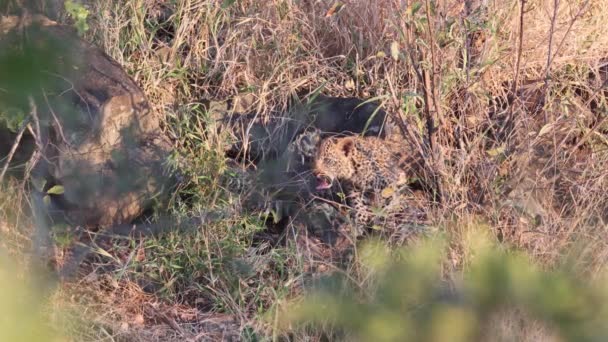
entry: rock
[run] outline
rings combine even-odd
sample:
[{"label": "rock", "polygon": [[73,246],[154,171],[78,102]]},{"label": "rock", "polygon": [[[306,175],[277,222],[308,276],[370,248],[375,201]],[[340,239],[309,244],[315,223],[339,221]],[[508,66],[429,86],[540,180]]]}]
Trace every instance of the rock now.
[{"label": "rock", "polygon": [[160,119],[150,109],[144,93],[117,62],[96,47],[80,39],[72,28],[60,25],[41,16],[18,19],[11,17],[1,19],[0,24],[3,33],[0,37],[0,58],[15,62],[14,70],[0,76],[0,88],[6,90],[0,97],[0,106],[20,108],[29,113],[28,98],[33,98],[36,104],[38,120],[33,119],[33,125],[40,127],[38,139],[41,145],[41,155],[33,174],[46,180],[47,187],[57,184],[63,185],[64,194],[52,197],[51,207],[60,210],[70,224],[102,227],[130,222],[164,194],[171,181],[164,164],[172,148],[160,130]]}]

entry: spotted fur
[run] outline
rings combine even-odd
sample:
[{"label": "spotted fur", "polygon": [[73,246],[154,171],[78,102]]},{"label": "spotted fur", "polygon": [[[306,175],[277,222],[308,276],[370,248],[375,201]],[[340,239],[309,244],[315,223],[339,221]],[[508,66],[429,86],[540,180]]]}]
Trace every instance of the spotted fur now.
[{"label": "spotted fur", "polygon": [[335,137],[324,139],[320,144],[315,159],[314,172],[319,180],[318,189],[325,189],[330,187],[338,181],[343,185],[355,214],[355,220],[360,223],[368,224],[373,216],[370,207],[370,203],[377,202],[381,192],[388,187],[396,188],[407,182],[406,166],[407,162],[407,155],[406,146],[398,145],[376,137],[365,137],[353,136],[351,137]]}]

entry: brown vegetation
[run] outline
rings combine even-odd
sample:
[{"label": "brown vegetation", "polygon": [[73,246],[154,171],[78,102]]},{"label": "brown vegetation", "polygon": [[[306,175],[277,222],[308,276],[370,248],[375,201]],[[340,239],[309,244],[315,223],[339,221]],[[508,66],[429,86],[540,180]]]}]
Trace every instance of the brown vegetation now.
[{"label": "brown vegetation", "polygon": [[[83,279],[75,284],[64,284],[56,300],[61,309],[72,313],[95,302],[94,312],[105,312],[88,325],[87,339],[100,340],[107,334],[132,340],[204,339],[205,332],[218,333],[205,319],[226,319],[223,329],[242,336],[254,333],[276,338],[281,332],[262,315],[301,293],[304,283],[320,274],[340,270],[360,282],[369,276],[358,263],[357,247],[345,258],[338,242],[331,247],[301,226],[288,223],[278,232],[276,222],[264,222],[276,208],[265,208],[252,214],[239,211],[240,197],[248,195],[247,178],[238,176],[248,165],[233,166],[225,161],[226,136],[214,130],[213,113],[204,112],[202,102],[232,100],[223,110],[245,113],[254,112],[267,121],[286,109],[295,96],[312,93],[377,99],[390,117],[391,139],[407,139],[424,158],[425,214],[431,225],[450,236],[449,258],[443,266],[452,270],[466,269],[470,259],[463,241],[472,222],[486,221],[495,238],[505,246],[523,251],[546,269],[561,264],[567,256],[580,274],[592,279],[603,271],[607,260],[608,188],[608,106],[606,99],[608,76],[608,35],[604,32],[608,16],[608,0],[448,1],[350,0],[337,12],[328,14],[332,1],[249,0],[241,1],[178,0],[174,1],[90,1],[89,31],[86,36],[123,65],[145,92],[154,111],[165,116],[164,130],[185,162],[184,173],[189,179],[170,203],[170,212],[188,214],[212,211],[222,212],[222,220],[208,224],[189,235],[176,234],[142,241],[118,239],[112,245],[98,246],[99,255],[82,266]],[[9,250],[23,250],[27,244],[27,226],[15,208],[26,199],[12,192],[9,203],[3,203],[0,233]],[[552,336],[548,328],[532,322],[519,327],[517,312],[508,314],[497,331],[531,341]],[[241,192],[230,192],[224,181],[228,174],[232,181],[239,181]],[[352,246],[347,238],[339,241]]]}]

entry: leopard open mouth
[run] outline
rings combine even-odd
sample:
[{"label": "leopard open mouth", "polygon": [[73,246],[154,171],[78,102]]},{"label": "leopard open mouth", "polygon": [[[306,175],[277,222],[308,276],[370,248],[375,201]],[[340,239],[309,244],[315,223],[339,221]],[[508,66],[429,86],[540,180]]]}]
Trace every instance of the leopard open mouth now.
[{"label": "leopard open mouth", "polygon": [[317,176],[317,183],[316,190],[323,190],[331,188],[331,184],[332,182],[330,178],[324,175],[321,175]]}]

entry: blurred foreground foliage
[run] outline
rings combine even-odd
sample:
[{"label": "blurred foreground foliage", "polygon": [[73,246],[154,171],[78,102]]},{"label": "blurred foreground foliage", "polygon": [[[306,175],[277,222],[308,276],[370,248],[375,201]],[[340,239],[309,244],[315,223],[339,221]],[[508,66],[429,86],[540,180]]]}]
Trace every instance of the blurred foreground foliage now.
[{"label": "blurred foreground foliage", "polygon": [[23,342],[35,342],[39,341],[49,342],[62,340],[60,336],[50,323],[47,293],[43,288],[45,287],[42,280],[24,276],[24,272],[20,272],[14,267],[9,258],[4,255],[0,248],[0,341]]},{"label": "blurred foreground foliage", "polygon": [[286,314],[279,319],[283,328],[298,326],[302,328],[317,328],[332,339],[371,341],[474,341],[493,336],[502,316],[509,312],[518,312],[546,326],[552,333],[565,340],[586,341],[608,341],[607,309],[608,295],[604,282],[583,281],[572,268],[563,267],[549,271],[541,269],[522,253],[509,251],[495,243],[485,234],[476,229],[466,238],[464,270],[451,270],[447,263],[449,247],[444,238],[432,238],[394,252],[380,242],[368,242],[359,251],[363,276],[361,282],[336,274],[320,280],[303,300],[290,304]]},{"label": "blurred foreground foliage", "polygon": [[[62,41],[50,34],[37,24],[33,24],[28,28],[27,35],[23,34],[18,30],[14,29],[5,34],[0,35],[0,122],[14,133],[27,120],[28,114],[32,109],[30,99],[35,100],[36,103],[45,103],[42,93],[48,90],[49,96],[53,94],[53,90],[65,88],[66,79],[58,77],[56,75],[72,75],[78,67],[77,59],[67,54],[68,50],[76,42]],[[42,125],[49,119],[41,117]]]}]

